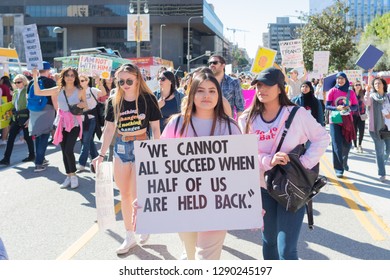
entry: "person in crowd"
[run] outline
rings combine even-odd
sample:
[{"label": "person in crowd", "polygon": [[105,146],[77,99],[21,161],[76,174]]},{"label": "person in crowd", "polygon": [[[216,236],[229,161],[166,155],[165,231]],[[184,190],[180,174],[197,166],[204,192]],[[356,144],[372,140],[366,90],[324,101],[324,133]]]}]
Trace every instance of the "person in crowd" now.
[{"label": "person in crowd", "polygon": [[11,156],[13,149],[15,140],[20,130],[23,130],[24,138],[27,144],[29,155],[21,161],[24,162],[35,161],[35,157],[34,144],[32,138],[29,134],[28,127],[29,111],[27,108],[27,88],[29,81],[25,76],[21,74],[17,74],[14,78],[13,82],[16,86],[13,96],[12,101],[14,108],[13,113],[8,140],[3,159],[0,162],[1,165],[9,165]]},{"label": "person in crowd", "polygon": [[239,125],[243,133],[258,135],[258,155],[260,167],[260,181],[262,201],[262,205],[265,212],[264,219],[264,228],[262,233],[263,247],[263,259],[268,260],[298,260],[297,244],[305,212],[305,207],[300,208],[297,212],[289,212],[268,194],[264,177],[264,172],[269,170],[276,165],[286,165],[289,160],[288,153],[298,145],[310,141],[311,145],[300,158],[304,167],[310,169],[317,165],[329,144],[329,136],[325,128],[318,123],[311,115],[309,111],[303,108],[299,108],[292,122],[282,146],[279,152],[275,153],[283,132],[285,123],[294,105],[287,96],[284,85],[284,75],[281,70],[271,67],[261,72],[252,82],[256,89],[256,97],[249,108],[239,117]]},{"label": "person in crowd", "polygon": [[74,115],[71,111],[71,106],[77,106],[78,108],[85,109],[87,108],[86,95],[85,91],[80,84],[80,80],[76,69],[69,67],[62,69],[60,75],[58,85],[54,87],[40,90],[38,83],[37,76],[37,70],[33,68],[33,78],[35,95],[40,96],[56,96],[58,99],[58,110],[55,122],[56,130],[53,143],[56,145],[60,144],[62,152],[64,166],[66,174],[66,178],[59,188],[66,188],[70,186],[73,190],[79,186],[78,178],[76,175],[76,164],[74,152],[74,148],[78,137],[81,139],[83,134],[82,127],[82,115]]},{"label": "person in crowd", "polygon": [[181,110],[181,101],[185,94],[179,93],[176,89],[176,83],[174,74],[170,71],[164,71],[160,73],[158,78],[159,84],[159,90],[154,93],[158,101],[158,104],[162,114],[162,117],[160,121],[160,131],[162,132],[168,120],[171,115],[179,113]]},{"label": "person in crowd", "polygon": [[285,77],[285,82],[288,86],[288,96],[290,100],[297,96],[301,94],[300,87],[301,85],[306,79],[307,72],[305,67],[304,67],[302,76],[300,77],[299,78],[299,73],[297,69],[292,69],[289,73],[289,77],[286,73],[284,65],[282,68],[283,73]]},{"label": "person in crowd", "polygon": [[85,89],[86,97],[86,101],[88,106],[88,110],[84,112],[83,117],[83,132],[81,142],[81,147],[80,154],[77,167],[77,170],[81,171],[85,170],[85,169],[89,154],[91,156],[91,160],[97,157],[98,155],[97,149],[94,140],[95,132],[99,140],[102,133],[100,124],[98,122],[98,110],[97,112],[98,99],[106,95],[105,87],[103,87],[100,79],[95,79],[97,86],[98,84],[99,89],[95,87],[89,87],[89,77],[84,74],[79,75],[80,83],[81,87]]},{"label": "person in crowd", "polygon": [[[184,112],[173,116],[162,133],[161,138],[171,138],[194,137],[242,134],[236,122],[227,115],[223,108],[222,93],[219,82],[213,75],[206,73],[198,73],[193,79],[188,97],[188,101]],[[201,260],[205,259],[210,260],[216,260],[220,258],[223,244],[226,234],[226,230],[221,229],[216,231],[194,232],[186,232],[178,233],[185,246],[186,253],[189,260]]]},{"label": "person in crowd", "polygon": [[354,92],[350,87],[348,79],[344,72],[339,72],[336,76],[336,85],[328,91],[326,102],[326,109],[332,111],[338,111],[342,116],[342,123],[334,123],[331,117],[329,121],[330,127],[330,133],[332,141],[333,166],[337,177],[342,178],[345,171],[349,171],[348,160],[349,152],[352,145],[352,140],[356,138],[356,134],[354,129],[352,116],[351,112],[358,110],[358,101]]},{"label": "person in crowd", "polygon": [[[117,69],[115,76],[117,83],[117,89],[115,94],[108,99],[106,119],[106,124],[103,133],[100,153],[93,161],[94,168],[97,169],[99,164],[102,162],[112,140],[115,134],[114,160],[113,161],[115,182],[120,191],[121,197],[122,214],[126,232],[126,236],[122,244],[116,251],[117,254],[125,254],[133,247],[137,244],[134,234],[133,219],[133,203],[136,199],[136,181],[135,166],[134,141],[148,139],[147,130],[150,125],[154,139],[160,139],[160,129],[159,124],[162,116],[156,98],[147,86],[138,67],[133,64],[125,64]],[[147,242],[149,235],[145,234],[140,236],[140,243],[143,244]]]},{"label": "person in crowd", "polygon": [[315,97],[314,93],[314,89],[311,82],[309,81],[305,81],[301,86],[301,94],[298,96],[293,98],[291,101],[296,104],[302,107],[303,107],[310,112],[313,117],[317,120],[317,122],[324,126],[324,114],[323,114],[321,102]]},{"label": "person in crowd", "polygon": [[[11,102],[12,100],[12,95],[11,93],[13,90],[12,86],[9,81],[9,77],[8,76],[4,76],[0,78],[0,103],[1,105],[4,100],[3,101],[3,97],[6,97],[6,102]],[[1,129],[2,135],[0,142],[0,145],[6,145],[7,143],[8,136],[9,130],[9,126],[8,126]]]},{"label": "person in crowd", "polygon": [[230,77],[230,76],[225,74],[225,70],[226,62],[223,56],[217,55],[212,55],[209,59],[208,64],[210,68],[214,74],[215,78],[219,81],[221,88],[223,96],[227,99],[231,107],[231,111],[233,114],[235,111],[238,118],[244,110],[245,101],[242,92],[242,90],[239,79]]},{"label": "person in crowd", "polygon": [[[44,108],[40,111],[34,111],[30,110],[29,129],[29,134],[35,137],[35,151],[36,155],[35,162],[35,167],[34,172],[40,172],[46,170],[46,166],[48,165],[48,160],[45,159],[45,155],[47,148],[50,136],[53,129],[53,124],[55,117],[56,112],[54,107],[57,106],[57,96],[47,96],[47,103]],[[39,75],[38,79],[42,84],[43,88],[46,89],[51,88],[56,86],[56,82],[50,78],[51,74],[51,67],[49,62],[43,61],[43,69],[39,70]],[[29,92],[31,86],[33,86],[33,80],[31,80],[26,91]]]},{"label": "person in crowd", "polygon": [[363,87],[362,82],[358,81],[353,85],[353,91],[355,92],[358,102],[358,110],[353,112],[353,118],[354,128],[356,132],[357,139],[354,139],[353,142],[355,150],[358,153],[363,153],[362,143],[363,141],[365,129],[365,117],[362,118],[362,116],[367,116],[366,113],[366,107],[364,103],[364,101],[365,91]]},{"label": "person in crowd", "polygon": [[115,82],[115,78],[113,77],[111,77],[107,79],[103,79],[102,86],[103,87],[104,87],[106,94],[105,96],[99,97],[98,101],[103,103],[107,102],[106,101],[109,97],[111,92],[116,86]]},{"label": "person in crowd", "polygon": [[[386,171],[385,166],[388,161],[390,154],[390,139],[381,139],[380,135],[379,130],[385,127],[385,123],[390,121],[390,93],[387,93],[388,86],[385,80],[381,77],[377,77],[372,80],[371,87],[371,91],[366,91],[364,98],[364,103],[369,109],[369,131],[370,135],[374,142],[375,149],[376,159],[378,170],[379,181],[386,182]],[[386,129],[390,130],[389,125]]]},{"label": "person in crowd", "polygon": [[326,92],[323,91],[323,78],[322,78],[320,79],[319,79],[317,84],[315,88],[314,94],[317,99],[321,102],[321,108],[324,115],[325,108],[325,104],[326,96],[325,98]]}]

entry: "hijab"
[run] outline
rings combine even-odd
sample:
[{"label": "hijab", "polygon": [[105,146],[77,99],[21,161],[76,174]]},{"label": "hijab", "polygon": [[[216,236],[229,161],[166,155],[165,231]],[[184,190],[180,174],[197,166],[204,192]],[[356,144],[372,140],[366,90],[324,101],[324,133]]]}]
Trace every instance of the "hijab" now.
[{"label": "hijab", "polygon": [[344,72],[340,72],[336,74],[336,79],[339,77],[341,76],[342,77],[346,80],[345,84],[342,86],[340,86],[337,84],[337,79],[336,81],[336,83],[334,87],[346,93],[348,93],[350,84],[348,79],[345,73]]},{"label": "hijab", "polygon": [[301,86],[304,84],[308,86],[310,90],[307,94],[301,93],[303,102],[303,107],[308,108],[310,108],[312,116],[317,120],[318,118],[318,109],[319,111],[318,101],[314,94],[314,89],[311,82],[310,81],[306,81],[302,83]]}]

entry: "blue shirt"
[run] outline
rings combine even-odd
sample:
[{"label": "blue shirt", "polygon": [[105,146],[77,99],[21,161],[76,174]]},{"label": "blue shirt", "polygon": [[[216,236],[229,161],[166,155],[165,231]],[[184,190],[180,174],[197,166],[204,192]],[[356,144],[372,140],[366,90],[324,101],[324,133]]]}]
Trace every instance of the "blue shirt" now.
[{"label": "blue shirt", "polygon": [[237,112],[243,112],[244,110],[244,100],[242,92],[242,90],[239,79],[235,79],[225,74],[221,82],[221,88],[223,96],[227,99],[231,106],[232,112],[233,114],[234,112],[234,108],[235,108]]}]

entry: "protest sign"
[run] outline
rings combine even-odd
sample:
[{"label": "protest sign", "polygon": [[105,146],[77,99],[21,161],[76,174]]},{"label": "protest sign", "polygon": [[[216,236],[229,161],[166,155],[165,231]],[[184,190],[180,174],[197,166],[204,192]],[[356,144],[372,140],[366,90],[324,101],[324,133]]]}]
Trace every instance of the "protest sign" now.
[{"label": "protest sign", "polygon": [[36,24],[32,24],[30,25],[25,25],[23,28],[22,33],[24,44],[26,59],[27,65],[27,69],[31,70],[31,69],[35,68],[39,69],[43,69],[43,65],[42,60],[43,62],[39,37],[37,28]]},{"label": "protest sign", "polygon": [[281,41],[279,43],[280,51],[282,59],[282,65],[287,68],[299,68],[304,67],[303,56],[303,51],[302,40],[300,39],[295,39],[297,40]]},{"label": "protest sign", "polygon": [[343,72],[345,73],[347,77],[349,82],[356,83],[357,81],[361,82],[362,80],[362,70],[344,70]]},{"label": "protest sign", "polygon": [[3,101],[3,98],[0,102],[0,129],[4,128],[9,126],[12,115],[12,110],[14,107],[12,103],[13,102],[6,102],[6,98],[5,97]]},{"label": "protest sign", "polygon": [[273,66],[273,65],[277,51],[276,51],[272,49],[261,47],[259,47],[257,51],[256,56],[253,62],[250,72],[257,74],[264,70],[265,69],[270,67]]},{"label": "protest sign", "polygon": [[327,75],[328,71],[329,63],[330,52],[328,51],[314,51],[313,63],[313,67],[312,76],[319,79],[322,78]]},{"label": "protest sign", "polygon": [[115,221],[115,213],[114,206],[113,189],[114,191],[112,168],[112,162],[103,162],[98,165],[96,176],[95,187],[96,204],[97,214],[97,219],[98,225],[100,230],[108,229]]},{"label": "protest sign", "polygon": [[104,79],[108,79],[110,77],[112,68],[112,62],[114,62],[110,59],[105,58],[101,57],[83,56],[81,55],[79,58],[78,73],[79,75],[83,74],[91,77],[95,77],[97,76]]},{"label": "protest sign", "polygon": [[373,45],[369,45],[363,52],[356,62],[356,64],[366,70],[373,68],[384,53],[384,52],[378,49],[374,46]]},{"label": "protest sign", "polygon": [[231,135],[225,136],[166,139],[143,141],[135,141],[137,194],[139,208],[137,212],[137,233],[159,233],[205,231],[261,228],[263,223],[260,187],[260,174],[258,165],[257,142],[257,135]]},{"label": "protest sign", "polygon": [[324,91],[328,91],[335,86],[336,82],[336,78],[337,72],[336,74],[332,74],[324,78],[323,83],[323,89]]}]

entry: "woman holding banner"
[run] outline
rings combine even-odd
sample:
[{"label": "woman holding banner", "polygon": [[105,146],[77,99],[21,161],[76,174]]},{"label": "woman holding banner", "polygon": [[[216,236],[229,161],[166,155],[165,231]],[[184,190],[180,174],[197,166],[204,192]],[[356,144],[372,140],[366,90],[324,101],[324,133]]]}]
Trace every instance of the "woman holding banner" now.
[{"label": "woman holding banner", "polygon": [[[126,231],[126,236],[122,244],[116,251],[117,254],[125,254],[133,247],[137,244],[134,234],[133,225],[133,203],[136,198],[136,183],[134,145],[134,141],[148,139],[147,130],[150,124],[154,139],[160,138],[160,131],[159,122],[161,117],[161,113],[156,98],[147,86],[138,67],[132,64],[124,64],[116,71],[115,76],[117,87],[116,93],[108,99],[106,114],[106,122],[102,138],[103,139],[100,153],[92,162],[95,169],[103,160],[113,138],[115,135],[114,156],[114,176],[115,182],[120,191],[121,199],[122,214]],[[148,240],[149,235],[145,234],[140,236],[140,243],[143,244]]]},{"label": "woman holding banner", "polygon": [[[172,138],[193,137],[210,136],[242,134],[236,122],[226,114],[223,108],[222,92],[219,84],[214,75],[206,73],[198,73],[193,79],[185,107],[181,114],[173,116],[166,126],[160,138]],[[185,246],[186,253],[189,260],[216,260],[220,258],[222,248],[226,233],[226,229],[217,231],[197,232],[181,232],[179,235]]]},{"label": "woman holding banner", "polygon": [[268,193],[265,182],[264,173],[277,165],[286,165],[289,161],[288,153],[298,145],[311,141],[311,145],[300,158],[304,167],[310,169],[317,165],[321,157],[325,152],[329,142],[329,137],[325,128],[316,121],[306,109],[302,108],[298,109],[279,152],[275,153],[283,133],[286,120],[295,105],[288,99],[284,85],[284,75],[279,69],[272,67],[261,72],[250,84],[256,86],[256,97],[249,108],[243,112],[239,119],[239,123],[241,130],[248,134],[258,134],[258,157],[260,168],[260,182],[263,208],[265,212],[264,219],[264,229],[262,234],[263,246],[263,259],[268,260],[298,260],[297,245],[305,211],[305,207],[300,208],[297,212],[289,212],[273,198]]}]

